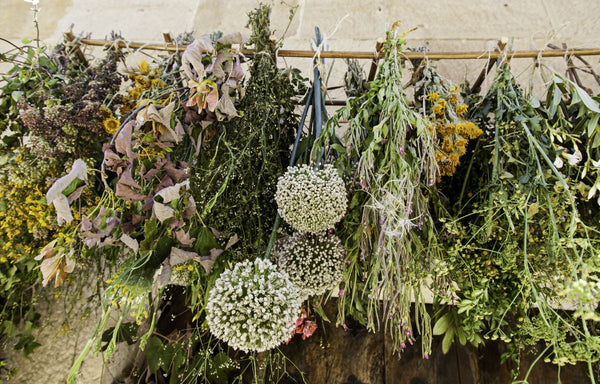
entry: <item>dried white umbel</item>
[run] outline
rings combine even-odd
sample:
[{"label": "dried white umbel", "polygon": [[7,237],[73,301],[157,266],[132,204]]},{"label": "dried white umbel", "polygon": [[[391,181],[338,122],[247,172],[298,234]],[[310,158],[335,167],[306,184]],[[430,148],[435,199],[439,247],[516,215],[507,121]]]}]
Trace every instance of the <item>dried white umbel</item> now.
[{"label": "dried white umbel", "polygon": [[275,197],[278,207],[278,213],[284,220],[296,230],[301,231],[315,233],[321,232],[331,228],[342,219],[346,211],[347,203],[347,196],[344,183],[337,171],[332,165],[326,165],[320,170],[314,170],[306,164],[289,167],[286,173],[279,178]]},{"label": "dried white umbel", "polygon": [[292,235],[280,241],[274,251],[274,257],[280,270],[287,273],[292,283],[297,286],[303,297],[322,294],[333,288],[341,281],[343,272],[345,251],[338,237],[334,235],[323,234],[312,234],[296,232]]},{"label": "dried white umbel", "polygon": [[295,322],[300,312],[300,305],[302,300],[297,289],[290,281],[286,274],[278,271],[275,265],[268,260],[258,258],[254,261],[246,260],[235,265],[233,269],[226,270],[219,276],[210,292],[207,307],[207,319],[210,332],[234,348],[247,352],[253,351],[260,352],[272,349],[288,339],[295,328]]}]

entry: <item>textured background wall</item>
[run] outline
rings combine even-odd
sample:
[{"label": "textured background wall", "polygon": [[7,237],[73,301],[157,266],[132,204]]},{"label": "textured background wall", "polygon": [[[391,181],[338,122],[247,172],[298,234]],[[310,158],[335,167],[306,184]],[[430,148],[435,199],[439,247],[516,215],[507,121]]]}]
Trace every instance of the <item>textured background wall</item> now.
[{"label": "textured background wall", "polygon": [[[514,49],[540,49],[550,42],[559,45],[564,42],[570,47],[598,47],[600,34],[600,0],[476,0],[407,0],[403,1],[385,0],[360,1],[356,0],[278,0],[273,2],[273,22],[277,37],[281,37],[287,25],[290,8],[296,7],[296,14],[287,31],[284,41],[284,49],[310,49],[308,41],[316,24],[327,34],[330,50],[374,50],[375,42],[394,21],[400,20],[405,29],[418,28],[407,37],[409,46],[419,46],[427,42],[431,50],[446,51],[486,50],[494,47],[498,39],[505,36],[513,39]],[[40,27],[42,39],[51,45],[73,24],[74,33],[91,32],[93,38],[103,38],[113,30],[118,31],[128,40],[162,43],[162,31],[169,31],[174,35],[184,31],[195,31],[197,35],[218,30],[228,33],[238,31],[247,34],[245,14],[257,4],[257,0],[223,0],[217,1],[159,0],[41,0]],[[48,307],[51,312],[40,331],[41,346],[29,360],[13,355],[12,365],[20,368],[14,383],[60,383],[95,325],[95,313],[90,313],[88,321],[73,316],[70,331],[61,330],[65,316],[64,306],[60,303]],[[0,37],[16,42],[35,36],[30,5],[22,0],[0,0]],[[465,61],[444,61],[437,64],[439,71],[457,82],[474,79],[484,64],[481,60]],[[102,357],[90,356],[82,368],[81,383],[98,383],[102,377],[110,383],[110,372],[102,372]],[[514,68],[526,83],[532,66],[532,59],[515,60]],[[346,66],[339,60],[335,66],[330,85],[338,85]],[[310,60],[288,59],[279,63],[297,66],[308,72]],[[558,70],[564,70],[563,59],[545,60]],[[597,71],[600,67],[600,57],[590,57],[589,61]],[[7,49],[8,45],[0,40],[0,51]],[[129,58],[132,66],[142,55]]]},{"label": "textured background wall", "polygon": [[[281,37],[287,25],[290,8],[296,7],[296,15],[285,35],[284,48],[309,49],[308,39],[312,36],[314,26],[318,25],[327,33],[330,50],[374,50],[376,39],[384,36],[386,28],[398,19],[406,29],[417,27],[408,37],[409,46],[419,46],[427,42],[431,50],[457,51],[462,50],[486,50],[494,47],[498,39],[505,36],[513,39],[514,49],[542,49],[550,42],[559,45],[564,42],[570,47],[597,47],[600,34],[600,1],[580,0],[429,0],[373,0],[369,1],[347,0],[271,0],[274,6],[273,22],[277,37]],[[257,4],[257,0],[192,1],[188,0],[106,0],[100,1],[78,0],[41,0],[40,26],[42,39],[54,43],[72,24],[74,33],[90,32],[94,38],[103,38],[113,30],[121,32],[124,38],[135,41],[162,42],[162,32],[168,30],[174,35],[184,31],[194,31],[199,34],[220,30],[226,33],[240,31],[246,34],[246,13]],[[0,0],[0,37],[18,41],[34,35],[30,5],[22,0]],[[445,61],[438,64],[440,72],[459,82],[466,77],[473,81],[482,66],[479,60],[464,61]],[[516,65],[517,74],[532,67],[532,60],[522,59]],[[309,69],[309,60],[288,59],[287,64]],[[346,66],[337,61],[332,81],[338,80]],[[558,70],[563,70],[563,60],[546,60]],[[591,58],[592,65],[598,69],[600,58]]]}]

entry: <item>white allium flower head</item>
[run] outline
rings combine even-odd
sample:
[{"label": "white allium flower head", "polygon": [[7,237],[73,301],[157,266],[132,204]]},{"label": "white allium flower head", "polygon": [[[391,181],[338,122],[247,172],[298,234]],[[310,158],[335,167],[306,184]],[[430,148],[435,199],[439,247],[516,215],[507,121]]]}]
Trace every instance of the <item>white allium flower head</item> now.
[{"label": "white allium flower head", "polygon": [[289,167],[286,173],[279,178],[275,197],[278,207],[278,212],[281,217],[296,230],[314,233],[322,232],[332,227],[341,220],[345,213],[348,201],[344,183],[335,168],[329,164],[320,170],[314,170],[309,166],[304,164],[296,166]]},{"label": "white allium flower head", "polygon": [[299,314],[302,300],[297,288],[292,284],[286,274],[278,271],[275,265],[268,260],[259,258],[254,261],[247,260],[236,264],[233,269],[226,270],[219,276],[210,292],[207,307],[207,320],[210,331],[218,338],[228,343],[231,347],[247,352],[251,351],[262,352],[273,348],[290,338],[295,327],[295,322]]},{"label": "white allium flower head", "polygon": [[322,294],[333,288],[341,281],[343,272],[345,251],[338,237],[334,235],[320,234],[308,234],[297,232],[292,235],[279,241],[274,251],[274,256],[280,270],[287,273],[292,283],[296,285],[304,297]]}]

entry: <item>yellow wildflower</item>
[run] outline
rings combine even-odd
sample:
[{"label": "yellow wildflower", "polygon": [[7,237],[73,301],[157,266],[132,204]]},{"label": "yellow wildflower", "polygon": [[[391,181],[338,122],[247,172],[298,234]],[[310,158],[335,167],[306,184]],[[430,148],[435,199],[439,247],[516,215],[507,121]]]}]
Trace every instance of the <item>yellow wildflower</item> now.
[{"label": "yellow wildflower", "polygon": [[474,139],[482,135],[483,131],[479,128],[478,129],[477,125],[471,122],[467,122],[467,125],[466,132],[470,139]]},{"label": "yellow wildflower", "polygon": [[452,140],[448,137],[444,137],[442,145],[442,147],[441,147],[444,152],[449,153],[453,151],[454,147]]},{"label": "yellow wildflower", "polygon": [[456,108],[456,112],[458,117],[462,117],[463,116],[467,113],[468,109],[468,106],[464,104],[459,104]]},{"label": "yellow wildflower", "polygon": [[144,59],[143,61],[141,61],[139,69],[140,69],[140,73],[144,75],[149,73],[149,68],[147,63]]},{"label": "yellow wildflower", "polygon": [[120,121],[114,118],[109,118],[105,120],[104,119],[103,124],[105,130],[108,134],[113,135],[116,133],[120,125]]},{"label": "yellow wildflower", "polygon": [[464,148],[468,142],[468,140],[463,138],[462,138],[455,141],[455,146],[458,148]]},{"label": "yellow wildflower", "polygon": [[193,271],[194,269],[192,265],[188,265],[187,267],[188,271]]},{"label": "yellow wildflower", "polygon": [[456,104],[458,101],[458,95],[456,93],[452,93],[449,97],[449,102],[452,104]]},{"label": "yellow wildflower", "polygon": [[439,100],[433,108],[433,112],[437,115],[441,115],[444,113],[446,105],[446,101],[442,99],[440,100]]},{"label": "yellow wildflower", "polygon": [[454,152],[453,152],[448,155],[448,156],[450,163],[455,166],[458,165],[459,161],[459,157],[458,153]]},{"label": "yellow wildflower", "polygon": [[433,92],[428,95],[428,100],[430,101],[434,101],[434,102],[439,99],[440,95],[438,93],[434,92]]}]

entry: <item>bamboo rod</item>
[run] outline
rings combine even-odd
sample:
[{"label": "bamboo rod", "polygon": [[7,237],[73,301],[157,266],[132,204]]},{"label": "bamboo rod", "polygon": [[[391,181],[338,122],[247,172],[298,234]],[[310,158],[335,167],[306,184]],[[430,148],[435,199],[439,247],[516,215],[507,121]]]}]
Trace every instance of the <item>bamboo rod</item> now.
[{"label": "bamboo rod", "polygon": [[[472,52],[402,52],[402,56],[406,59],[422,59],[427,58],[431,60],[445,59],[449,60],[472,59],[483,59],[481,60],[504,58],[510,59],[515,58],[556,57],[562,57],[566,55],[589,56],[600,55],[600,49],[571,49],[563,50],[537,50],[517,51],[495,52],[490,51]],[[145,43],[118,41],[114,42],[105,40],[87,39],[82,39],[79,41],[83,44],[94,46],[116,45],[121,48],[171,51],[172,52],[185,50],[187,46],[161,43]],[[319,53],[321,58],[344,58],[367,59],[378,59],[383,57],[382,53],[359,51],[323,51]],[[280,57],[313,58],[315,55],[315,51],[303,50],[279,50],[276,54]],[[244,54],[250,55],[255,53],[255,50],[245,49],[239,50]]]},{"label": "bamboo rod", "polygon": [[[76,46],[75,51],[75,53],[79,60],[86,66],[88,65],[87,59],[86,58],[84,54],[80,49],[79,46]],[[73,42],[75,40],[75,36],[73,35],[72,31],[68,31],[64,33],[66,38],[69,42]]]},{"label": "bamboo rod", "polygon": [[[475,93],[475,92],[479,91],[481,86],[487,75],[493,67],[495,63],[494,61],[490,60],[482,70],[476,80],[473,84],[471,91]],[[508,38],[504,37],[497,42],[497,46],[495,49],[496,52],[503,52],[508,42]]]},{"label": "bamboo rod", "polygon": [[163,38],[167,44],[173,44],[174,42],[172,37],[169,31],[164,31],[163,34]]},{"label": "bamboo rod", "polygon": [[[373,58],[367,80],[368,81],[370,82],[374,80],[376,73],[378,65],[379,57],[375,58]],[[379,56],[381,50],[383,46],[384,40],[381,38],[377,40],[377,41],[375,50]]]}]

